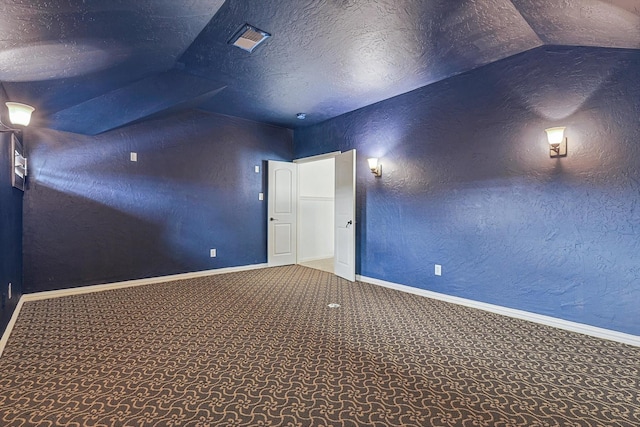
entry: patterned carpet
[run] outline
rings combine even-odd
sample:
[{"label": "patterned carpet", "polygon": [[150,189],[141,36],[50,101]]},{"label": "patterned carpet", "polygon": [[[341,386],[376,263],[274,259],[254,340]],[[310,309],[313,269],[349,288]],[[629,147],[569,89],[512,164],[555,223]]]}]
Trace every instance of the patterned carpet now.
[{"label": "patterned carpet", "polygon": [[[295,266],[250,271],[25,303],[0,362],[0,425],[5,426],[561,426],[640,426],[640,349],[362,283],[348,283],[326,272]],[[329,303],[340,303],[340,308],[328,308]]]}]

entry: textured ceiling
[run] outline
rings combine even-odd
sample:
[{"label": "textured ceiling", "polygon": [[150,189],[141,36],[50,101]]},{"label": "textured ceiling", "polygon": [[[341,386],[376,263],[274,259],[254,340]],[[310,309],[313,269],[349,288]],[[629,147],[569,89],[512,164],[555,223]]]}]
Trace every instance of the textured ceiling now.
[{"label": "textured ceiling", "polygon": [[[35,124],[79,133],[96,134],[169,111],[193,107],[293,128],[313,124],[541,45],[576,45],[640,49],[640,0],[484,0],[480,1],[420,0],[191,0],[0,0],[0,79],[7,98],[36,106]],[[273,35],[251,54],[229,45],[227,41],[246,22]],[[308,113],[305,122],[294,118],[297,112]]]},{"label": "textured ceiling", "polygon": [[[73,131],[77,129],[64,120],[51,120],[54,114],[63,119],[73,114],[64,111],[92,99],[98,98],[84,111],[90,122],[111,114],[121,115],[119,122],[129,122],[128,113],[135,119],[139,115],[139,111],[113,110],[107,101],[103,108],[98,108],[100,96],[110,97],[109,92],[129,87],[131,99],[140,96],[136,85],[130,85],[140,79],[152,78],[173,68],[177,59],[184,53],[217,12],[225,0],[0,0],[0,78],[7,95],[11,100],[28,103],[36,107],[35,124]],[[176,96],[159,84],[158,95],[163,91],[167,97]]]}]

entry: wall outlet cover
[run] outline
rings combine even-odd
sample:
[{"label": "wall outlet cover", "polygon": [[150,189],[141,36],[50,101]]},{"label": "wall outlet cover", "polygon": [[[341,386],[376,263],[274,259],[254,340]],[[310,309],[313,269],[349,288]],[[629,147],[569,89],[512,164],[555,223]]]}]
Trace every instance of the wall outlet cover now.
[{"label": "wall outlet cover", "polygon": [[210,252],[210,257],[213,258],[217,256],[217,250],[215,249],[211,249]]},{"label": "wall outlet cover", "polygon": [[434,272],[436,276],[441,276],[442,274],[442,266],[438,264],[435,264]]}]

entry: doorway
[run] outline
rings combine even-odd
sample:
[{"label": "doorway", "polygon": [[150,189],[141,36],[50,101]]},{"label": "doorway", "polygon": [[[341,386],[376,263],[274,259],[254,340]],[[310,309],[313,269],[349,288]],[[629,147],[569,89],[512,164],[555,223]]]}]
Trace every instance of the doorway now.
[{"label": "doorway", "polygon": [[[269,266],[300,264],[308,265],[328,271],[330,262],[333,258],[333,273],[349,281],[355,281],[355,195],[356,151],[351,151],[334,153],[299,160],[293,163],[277,161],[268,161],[268,180],[267,257]],[[300,186],[298,177],[301,165],[304,177]],[[329,173],[333,164],[333,174]]]},{"label": "doorway", "polygon": [[334,157],[316,160],[298,161],[298,244],[297,263],[304,266],[328,272],[334,273],[334,221],[335,199],[335,161]]}]

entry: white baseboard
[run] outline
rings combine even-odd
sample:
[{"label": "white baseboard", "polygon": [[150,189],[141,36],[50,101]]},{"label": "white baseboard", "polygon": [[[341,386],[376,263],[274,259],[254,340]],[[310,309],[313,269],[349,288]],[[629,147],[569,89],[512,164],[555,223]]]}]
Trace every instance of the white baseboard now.
[{"label": "white baseboard", "polygon": [[0,357],[1,357],[5,347],[7,343],[12,330],[16,322],[24,301],[22,295],[15,308],[11,318],[9,321],[7,326],[0,340]]},{"label": "white baseboard", "polygon": [[298,260],[298,264],[308,262],[320,261],[321,260],[333,259],[333,254],[330,254],[330,255],[314,257],[307,258],[303,258]]},{"label": "white baseboard", "polygon": [[456,304],[528,321],[599,338],[610,340],[638,347],[640,347],[640,336],[633,335],[588,325],[516,309],[491,304],[421,289],[368,277],[357,275],[356,280],[413,294]]},{"label": "white baseboard", "polygon": [[74,288],[25,294],[23,296],[25,302],[31,301],[44,300],[54,298],[111,290],[144,285],[162,283],[172,281],[183,280],[214,275],[238,272],[263,268],[267,267],[267,264],[257,264],[253,265],[215,269],[195,272],[148,278],[105,284],[95,285],[91,285]]},{"label": "white baseboard", "polygon": [[107,284],[91,285],[59,290],[39,292],[22,295],[4,332],[0,341],[0,357],[1,357],[10,335],[15,324],[22,306],[26,302],[44,300],[54,298],[98,292],[145,285],[161,283],[229,273],[266,268],[268,264],[255,264],[244,266],[223,268],[187,273],[118,282]]}]

